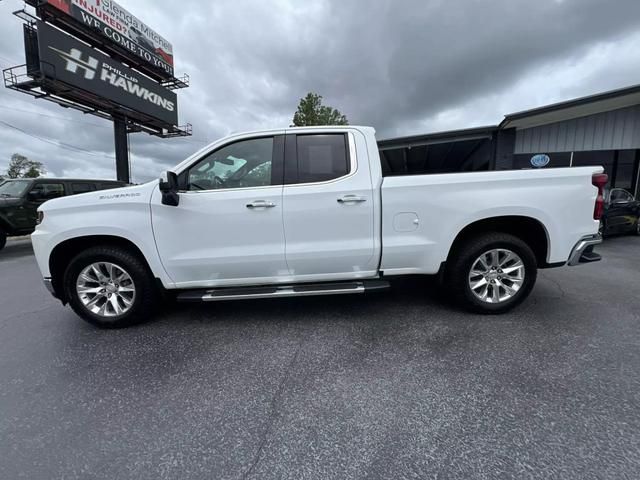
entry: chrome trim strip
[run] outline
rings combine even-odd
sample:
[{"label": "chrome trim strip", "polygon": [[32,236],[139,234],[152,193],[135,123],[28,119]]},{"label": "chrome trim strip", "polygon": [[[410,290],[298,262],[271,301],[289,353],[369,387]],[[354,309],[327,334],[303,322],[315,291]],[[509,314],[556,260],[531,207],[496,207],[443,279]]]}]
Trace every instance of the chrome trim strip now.
[{"label": "chrome trim strip", "polygon": [[575,266],[581,264],[580,260],[583,254],[587,248],[593,246],[601,244],[603,241],[603,237],[599,234],[597,235],[587,236],[582,238],[576,245],[572,251],[568,261],[568,266]]}]

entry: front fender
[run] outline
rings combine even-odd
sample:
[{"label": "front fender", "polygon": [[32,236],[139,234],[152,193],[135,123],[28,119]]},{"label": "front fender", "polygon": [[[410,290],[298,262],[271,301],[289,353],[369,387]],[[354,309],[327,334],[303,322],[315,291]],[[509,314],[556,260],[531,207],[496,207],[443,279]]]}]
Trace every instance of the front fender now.
[{"label": "front fender", "polygon": [[165,288],[172,288],[174,283],[161,264],[155,244],[151,222],[150,207],[148,203],[111,203],[89,208],[71,207],[56,211],[46,211],[43,223],[36,230],[32,236],[32,241],[38,264],[42,274],[46,278],[51,276],[49,260],[54,249],[68,240],[86,237],[99,236],[119,237],[132,243],[140,250],[147,262],[154,276],[160,279]]}]

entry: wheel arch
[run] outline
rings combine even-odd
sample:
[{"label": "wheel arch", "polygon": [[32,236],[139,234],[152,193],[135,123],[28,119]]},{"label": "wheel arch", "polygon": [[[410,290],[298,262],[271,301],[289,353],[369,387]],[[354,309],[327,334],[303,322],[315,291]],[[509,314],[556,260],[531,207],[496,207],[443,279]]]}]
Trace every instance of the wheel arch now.
[{"label": "wheel arch", "polygon": [[467,240],[481,234],[491,232],[507,233],[516,236],[526,243],[534,251],[539,268],[543,268],[553,266],[548,263],[550,240],[549,234],[543,223],[533,217],[516,215],[509,215],[507,216],[497,216],[481,219],[473,222],[466,226],[458,233],[450,247],[447,257],[447,262]]},{"label": "wheel arch", "polygon": [[63,284],[63,279],[65,271],[70,261],[80,252],[89,248],[99,246],[106,246],[123,248],[137,256],[144,264],[153,277],[152,269],[141,248],[132,241],[126,238],[112,235],[91,235],[87,236],[75,237],[64,241],[57,245],[52,251],[49,257],[49,267],[53,288],[57,297],[66,304],[68,300],[65,295]]}]

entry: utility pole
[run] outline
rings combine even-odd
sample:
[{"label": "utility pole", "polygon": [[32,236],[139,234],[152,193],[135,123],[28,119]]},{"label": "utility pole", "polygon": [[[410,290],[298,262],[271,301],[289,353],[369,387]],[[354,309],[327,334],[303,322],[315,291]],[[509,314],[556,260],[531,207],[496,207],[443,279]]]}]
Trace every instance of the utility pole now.
[{"label": "utility pole", "polygon": [[126,118],[121,116],[114,116],[114,136],[115,146],[116,164],[117,180],[127,183],[130,183],[129,159],[129,151],[127,131],[127,125]]}]

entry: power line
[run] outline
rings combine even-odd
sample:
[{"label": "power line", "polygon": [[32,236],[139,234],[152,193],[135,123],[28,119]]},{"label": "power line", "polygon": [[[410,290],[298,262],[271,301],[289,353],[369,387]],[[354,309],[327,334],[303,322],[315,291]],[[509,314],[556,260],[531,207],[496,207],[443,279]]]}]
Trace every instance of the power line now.
[{"label": "power line", "polygon": [[20,64],[20,62],[12,60],[8,58],[1,55],[0,54],[0,59],[1,59],[7,62],[12,65],[16,65]]},{"label": "power line", "polygon": [[[29,110],[25,110],[12,107],[8,107],[0,105],[0,109],[3,109],[23,113],[35,115],[47,118],[57,119],[65,121],[77,123],[88,126],[92,126],[100,128],[112,129],[113,127],[109,125],[100,125],[100,124],[73,119],[61,116],[46,114]],[[177,137],[176,140],[183,140],[189,142],[203,144],[207,144],[211,143],[210,141],[188,137]]]},{"label": "power line", "polygon": [[108,158],[109,159],[114,159],[115,157],[104,154],[98,154],[94,152],[73,145],[60,142],[34,134],[28,132],[22,129],[4,121],[0,120],[0,124],[1,124],[18,131],[30,137],[37,139],[41,141],[58,147],[64,149],[72,151],[76,153],[81,153],[96,157]]},{"label": "power line", "polygon": [[82,124],[88,126],[92,126],[102,128],[107,128],[109,129],[113,127],[106,125],[101,125],[96,123],[86,122],[81,120],[77,120],[61,116],[52,115],[28,110],[24,110],[11,107],[1,106],[0,104],[0,109],[3,109],[23,113],[31,114],[43,117],[56,119]]}]

